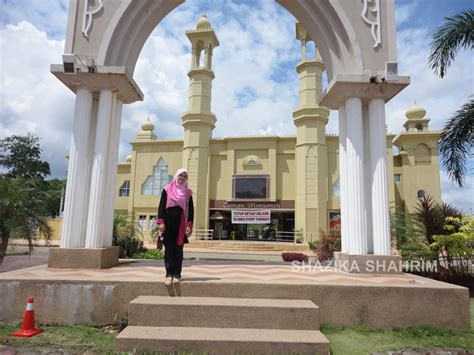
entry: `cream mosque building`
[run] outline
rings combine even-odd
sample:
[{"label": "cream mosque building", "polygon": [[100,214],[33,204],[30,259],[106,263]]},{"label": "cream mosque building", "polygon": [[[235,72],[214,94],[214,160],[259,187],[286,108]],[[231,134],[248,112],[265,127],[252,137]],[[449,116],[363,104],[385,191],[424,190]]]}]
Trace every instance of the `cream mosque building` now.
[{"label": "cream mosque building", "polygon": [[[219,122],[211,110],[212,81],[215,75],[212,69],[212,55],[219,41],[207,18],[203,14],[194,30],[185,31],[192,46],[192,63],[189,72],[189,107],[182,117],[184,140],[164,140],[156,138],[153,122],[145,121],[131,143],[132,152],[123,163],[119,163],[116,184],[115,211],[121,213],[129,213],[137,220],[147,236],[156,223],[157,208],[162,190],[176,170],[184,166],[189,171],[189,185],[194,193],[195,215],[194,226],[200,235],[208,235],[214,239],[303,241],[315,239],[320,232],[338,224],[340,219],[338,136],[325,133],[330,110],[317,104],[322,92],[322,75],[325,67],[318,53],[312,58],[306,57],[306,45],[313,40],[300,24],[296,23],[296,37],[301,43],[301,62],[295,67],[299,80],[299,103],[293,112],[296,136],[252,136],[213,138],[213,130]],[[388,190],[391,211],[413,212],[419,198],[429,193],[436,201],[441,201],[438,147],[439,132],[430,131],[425,109],[414,105],[407,110],[402,132],[396,135],[387,132],[386,139]]]}]

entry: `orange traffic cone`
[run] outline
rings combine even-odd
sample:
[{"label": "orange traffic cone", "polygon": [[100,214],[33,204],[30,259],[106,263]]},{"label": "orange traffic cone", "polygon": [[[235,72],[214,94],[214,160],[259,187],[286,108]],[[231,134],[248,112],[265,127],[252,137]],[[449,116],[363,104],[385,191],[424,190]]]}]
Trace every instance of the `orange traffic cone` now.
[{"label": "orange traffic cone", "polygon": [[43,329],[39,329],[35,328],[35,320],[33,304],[33,297],[29,297],[27,306],[24,315],[22,326],[21,328],[12,334],[12,336],[19,337],[31,337],[35,335],[43,332]]}]

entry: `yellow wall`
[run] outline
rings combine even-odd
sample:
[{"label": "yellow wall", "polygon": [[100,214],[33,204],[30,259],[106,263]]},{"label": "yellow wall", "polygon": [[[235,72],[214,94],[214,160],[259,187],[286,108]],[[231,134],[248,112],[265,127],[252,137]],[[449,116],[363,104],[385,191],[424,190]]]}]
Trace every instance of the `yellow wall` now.
[{"label": "yellow wall", "polygon": [[[232,200],[232,175],[237,174],[270,174],[270,200],[295,200],[296,190],[296,172],[295,151],[296,137],[273,137],[238,137],[211,139],[209,149],[210,154],[209,185],[209,200]],[[402,133],[393,139],[393,135],[387,135],[387,173],[389,200],[392,209],[396,206],[412,212],[417,202],[417,191],[423,189],[437,200],[441,200],[439,169],[439,158],[437,152],[438,133],[428,132]],[[116,188],[116,210],[127,211],[133,214],[137,220],[139,215],[155,215],[160,196],[143,196],[141,192],[143,183],[150,174],[161,156],[168,167],[168,174],[173,175],[182,165],[182,153],[183,141],[176,140],[166,141],[151,139],[132,142],[133,151],[131,163],[119,164]],[[339,177],[338,165],[339,141],[336,135],[326,136],[328,174],[326,183],[328,200],[326,208],[328,212],[340,209],[340,198],[332,194],[333,185]],[[119,188],[125,179],[131,180],[130,198],[118,198]],[[260,163],[252,166],[243,164],[249,156],[254,156]],[[307,208],[308,224],[317,212],[316,208]],[[403,147],[404,151],[394,155],[392,151],[392,140],[397,147]],[[402,174],[401,183],[394,183],[394,174]],[[419,146],[420,142],[427,146]],[[149,232],[144,231],[146,237]]]}]

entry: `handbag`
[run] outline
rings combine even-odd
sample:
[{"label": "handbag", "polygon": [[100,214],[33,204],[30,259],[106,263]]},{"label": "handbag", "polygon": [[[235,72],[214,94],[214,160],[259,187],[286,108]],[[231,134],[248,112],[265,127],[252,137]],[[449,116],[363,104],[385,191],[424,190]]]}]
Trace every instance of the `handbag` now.
[{"label": "handbag", "polygon": [[157,248],[158,250],[162,250],[164,245],[164,237],[160,231],[158,238],[157,239]]}]

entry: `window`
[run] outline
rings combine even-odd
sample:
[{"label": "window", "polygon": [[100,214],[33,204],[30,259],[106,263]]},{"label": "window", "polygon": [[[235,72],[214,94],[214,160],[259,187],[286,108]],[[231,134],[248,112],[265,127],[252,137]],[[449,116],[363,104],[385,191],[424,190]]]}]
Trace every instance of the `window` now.
[{"label": "window", "polygon": [[166,185],[170,182],[172,178],[168,174],[168,170],[167,166],[162,158],[160,158],[157,164],[153,168],[153,174],[150,176],[148,176],[142,187],[141,191],[142,195],[160,195],[165,185]]},{"label": "window", "polygon": [[337,178],[337,179],[334,183],[332,187],[332,196],[335,197],[340,197],[340,178]]},{"label": "window", "polygon": [[123,184],[121,186],[119,190],[119,197],[125,197],[129,196],[130,190],[130,182],[129,180],[125,180]]},{"label": "window", "polygon": [[425,197],[425,191],[423,190],[419,190],[417,193],[417,197],[420,199],[424,199]]},{"label": "window", "polygon": [[250,200],[254,200],[269,199],[269,175],[242,175],[238,176],[233,176],[233,199]]},{"label": "window", "polygon": [[143,230],[147,229],[147,216],[145,215],[140,215],[139,218],[138,223],[140,230]]},{"label": "window", "polygon": [[397,183],[401,183],[401,174],[394,174],[394,182]]},{"label": "window", "polygon": [[150,230],[152,230],[156,227],[157,223],[157,216],[155,215],[151,215],[150,218]]}]

